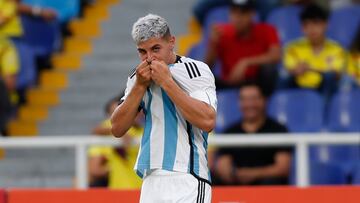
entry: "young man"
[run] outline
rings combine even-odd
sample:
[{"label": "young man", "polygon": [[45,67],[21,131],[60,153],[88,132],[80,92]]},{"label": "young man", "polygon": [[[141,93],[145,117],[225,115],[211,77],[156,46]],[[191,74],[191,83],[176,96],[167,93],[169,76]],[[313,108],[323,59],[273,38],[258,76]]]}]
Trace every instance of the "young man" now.
[{"label": "young man", "polygon": [[[273,81],[272,75],[277,75],[273,65],[280,61],[281,55],[281,51],[279,39],[275,28],[267,24],[254,22],[255,10],[255,4],[253,0],[231,0],[230,9],[230,24],[214,25],[209,42],[209,47],[207,50],[205,62],[212,68],[218,58],[221,65],[221,77],[216,80],[217,89],[238,86],[243,80],[253,80],[265,82]],[[272,85],[264,83],[263,85],[268,87]],[[264,73],[264,78],[262,78],[260,73]],[[271,88],[267,91],[271,92]]]},{"label": "young man", "polygon": [[139,111],[143,111],[145,115],[145,127],[135,168],[137,174],[143,178],[140,202],[211,202],[210,174],[207,164],[207,135],[215,126],[217,100],[213,76],[208,66],[201,62],[189,58],[177,56],[174,52],[175,42],[175,37],[171,35],[169,27],[165,19],[156,15],[150,14],[139,19],[133,24],[132,36],[136,44],[141,62],[129,77],[125,94],[122,104],[116,109],[112,116],[112,132],[116,137],[120,137],[127,132]]},{"label": "young man", "polygon": [[[214,170],[215,175],[214,184],[220,184],[227,185],[231,184],[250,185],[283,185],[288,183],[288,177],[290,169],[291,157],[291,148],[285,147],[274,147],[251,147],[239,148],[235,147],[227,148],[220,148],[217,154],[217,161]],[[242,119],[226,130],[226,133],[237,134],[244,134],[243,136],[256,136],[245,134],[267,133],[287,133],[286,127],[269,118],[266,114],[266,99],[263,91],[258,84],[249,82],[242,85],[239,92],[239,105],[242,115]]]},{"label": "young man", "polygon": [[320,7],[316,5],[310,5],[305,7],[300,17],[305,38],[301,38],[289,43],[286,47],[284,55],[284,65],[288,72],[290,77],[286,78],[282,86],[306,88],[316,90],[320,92],[327,98],[336,90],[338,74],[345,70],[346,53],[339,44],[327,38],[326,39],[326,34],[328,18],[328,13]]}]

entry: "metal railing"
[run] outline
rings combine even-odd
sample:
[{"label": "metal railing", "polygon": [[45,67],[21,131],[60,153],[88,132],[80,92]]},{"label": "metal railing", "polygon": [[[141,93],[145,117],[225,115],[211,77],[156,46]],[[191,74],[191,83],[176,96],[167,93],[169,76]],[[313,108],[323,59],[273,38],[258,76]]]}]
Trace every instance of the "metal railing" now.
[{"label": "metal railing", "polygon": [[[236,146],[240,147],[249,146],[294,146],[296,150],[295,156],[297,168],[296,173],[296,186],[303,187],[309,186],[309,163],[308,150],[310,145],[339,145],[343,144],[350,145],[360,145],[360,133],[305,133],[303,134],[262,134],[240,136],[235,134],[222,136],[224,135],[219,134],[209,137],[209,144],[219,147],[232,147]],[[121,139],[117,139],[112,137],[86,136],[67,136],[50,136],[28,137],[0,138],[0,147],[5,148],[75,148],[76,164],[76,172],[77,188],[82,189],[86,189],[88,185],[87,156],[87,150],[89,146],[96,145],[107,145],[116,146],[121,144]],[[136,140],[134,144],[139,144],[139,140]]]}]

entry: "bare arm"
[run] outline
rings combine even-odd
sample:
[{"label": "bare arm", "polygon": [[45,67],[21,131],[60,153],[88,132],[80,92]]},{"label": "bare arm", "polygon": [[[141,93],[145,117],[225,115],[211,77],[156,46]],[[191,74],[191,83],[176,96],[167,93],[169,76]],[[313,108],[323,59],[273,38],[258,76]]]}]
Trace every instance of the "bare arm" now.
[{"label": "bare arm", "polygon": [[216,47],[220,37],[221,30],[219,26],[215,25],[211,28],[210,37],[207,49],[206,48],[205,58],[204,62],[211,68],[213,68],[215,64],[217,57],[217,52]]},{"label": "bare arm", "polygon": [[111,117],[112,129],[111,128],[112,134],[116,137],[122,137],[128,130],[133,124],[137,114],[138,114],[138,110],[139,106],[148,86],[151,82],[150,69],[146,61],[143,61],[138,67],[136,71],[136,77],[137,75],[136,81],[134,86],[125,100],[121,105],[117,107]]},{"label": "bare arm", "polygon": [[204,131],[209,132],[213,129],[215,125],[216,113],[214,109],[209,105],[203,102],[193,98],[186,94],[176,83],[171,76],[170,72],[167,66],[164,62],[153,61],[151,66],[152,68],[152,78],[155,83],[162,87],[167,94],[174,103],[186,120]]}]

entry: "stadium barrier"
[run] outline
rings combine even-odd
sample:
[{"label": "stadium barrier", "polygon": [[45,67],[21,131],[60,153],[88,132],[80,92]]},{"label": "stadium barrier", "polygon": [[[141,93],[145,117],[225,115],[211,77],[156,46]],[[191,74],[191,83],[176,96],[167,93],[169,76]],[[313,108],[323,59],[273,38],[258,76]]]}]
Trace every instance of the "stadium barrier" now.
[{"label": "stadium barrier", "polygon": [[[310,187],[306,188],[286,187],[213,187],[212,198],[212,203],[360,203],[360,187],[344,186],[342,187]],[[138,203],[140,194],[139,190],[127,191],[101,189],[79,190],[21,190],[13,189],[8,191],[8,198],[6,203],[65,203],[121,203]]]},{"label": "stadium barrier", "polygon": [[[296,150],[295,156],[297,168],[296,173],[296,185],[300,187],[305,187],[309,186],[309,155],[308,151],[310,145],[338,145],[342,144],[355,145],[360,145],[360,133],[319,133],[317,134],[306,133],[302,134],[278,134],[266,135],[256,134],[256,136],[248,135],[249,136],[229,135],[223,136],[220,134],[209,137],[209,144],[219,146],[217,147],[250,146],[295,146]],[[112,137],[88,136],[54,136],[24,137],[12,137],[14,138],[4,137],[0,138],[0,147],[7,148],[48,148],[52,149],[57,148],[75,148],[76,156],[76,184],[78,189],[85,189],[88,187],[87,160],[87,148],[92,145],[111,145],[113,146],[121,144],[121,139],[116,139]],[[136,140],[135,144],[139,144],[139,140]]]}]

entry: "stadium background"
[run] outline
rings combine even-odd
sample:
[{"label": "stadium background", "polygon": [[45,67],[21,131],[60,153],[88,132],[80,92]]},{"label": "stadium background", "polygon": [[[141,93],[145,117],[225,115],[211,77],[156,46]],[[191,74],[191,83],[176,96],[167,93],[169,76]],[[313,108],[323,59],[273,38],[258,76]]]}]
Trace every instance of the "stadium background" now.
[{"label": "stadium background", "polygon": [[[19,68],[17,79],[17,108],[12,108],[11,118],[7,124],[5,139],[11,139],[15,137],[52,136],[62,135],[65,140],[67,136],[79,135],[90,136],[92,128],[104,118],[103,107],[106,102],[124,89],[129,71],[139,62],[130,34],[131,25],[139,17],[149,12],[159,14],[166,18],[171,26],[173,34],[177,36],[177,52],[182,55],[188,55],[197,59],[203,59],[206,46],[205,39],[213,22],[228,22],[228,7],[214,8],[208,14],[202,27],[196,22],[191,11],[196,1],[192,0],[175,1],[157,0],[150,1],[142,0],[25,0],[21,2],[34,8],[30,11],[36,13],[36,8],[53,8],[58,16],[50,20],[23,14],[18,15],[21,22],[23,35],[19,36],[7,36],[17,49]],[[20,198],[34,196],[33,202],[48,201],[35,198],[46,197],[44,190],[20,190],[16,188],[76,188],[75,165],[75,149],[55,148],[53,149],[1,149],[0,172],[0,188],[5,188],[4,192],[0,192],[0,202],[5,201],[1,196],[7,194],[7,202],[31,202]],[[319,100],[319,95],[306,91],[279,91],[274,93],[270,99],[269,113],[276,118],[282,120],[285,113],[285,121],[292,133],[351,132],[360,133],[360,89],[346,89],[333,97],[328,117],[324,118],[322,109],[323,105]],[[317,160],[312,160],[315,166],[321,161],[321,167],[310,167],[311,178],[328,172],[327,176],[319,182],[309,180],[315,185],[349,185],[336,188],[326,188],[317,193],[316,189],[303,196],[319,202],[325,201],[324,191],[329,193],[327,202],[340,202],[339,196],[347,196],[348,200],[342,202],[358,202],[354,194],[359,194],[360,174],[360,134],[359,142],[351,147],[343,146],[333,151],[329,148],[325,159],[320,156]],[[360,23],[360,5],[352,5],[331,10],[328,36],[337,41],[345,48],[349,48]],[[272,10],[264,20],[277,28],[282,44],[302,36],[298,16],[301,6],[283,5]],[[217,128],[219,132],[240,116],[232,114],[237,107],[237,90],[218,91],[219,107]],[[269,194],[266,188],[226,188],[229,194],[250,194],[246,202],[264,202],[259,198],[254,200],[253,193]],[[278,194],[276,188],[270,188],[274,199],[292,194],[299,194],[302,192],[294,188],[281,188]],[[111,191],[93,191],[95,198],[106,194],[113,197],[103,202],[113,202],[131,193],[116,193],[110,195]],[[74,190],[57,190],[58,194],[47,198],[71,198],[79,194]],[[340,169],[349,164],[354,165],[350,172]],[[216,188],[218,194],[228,194],[221,188]],[[91,201],[83,197],[79,197],[78,202]],[[345,113],[348,118],[346,122],[341,121]],[[321,136],[315,133],[310,136]],[[308,200],[296,199],[303,202]]]}]

